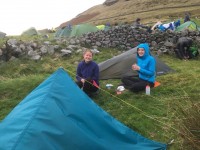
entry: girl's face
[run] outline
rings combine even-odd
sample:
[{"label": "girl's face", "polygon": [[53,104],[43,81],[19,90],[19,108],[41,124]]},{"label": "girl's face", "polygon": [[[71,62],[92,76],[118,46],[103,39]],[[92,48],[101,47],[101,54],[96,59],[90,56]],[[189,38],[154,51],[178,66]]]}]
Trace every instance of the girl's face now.
[{"label": "girl's face", "polygon": [[142,57],[145,53],[145,52],[144,48],[138,48],[138,50],[137,51],[139,56]]},{"label": "girl's face", "polygon": [[83,56],[84,60],[86,63],[92,60],[92,53],[90,52],[86,52]]}]

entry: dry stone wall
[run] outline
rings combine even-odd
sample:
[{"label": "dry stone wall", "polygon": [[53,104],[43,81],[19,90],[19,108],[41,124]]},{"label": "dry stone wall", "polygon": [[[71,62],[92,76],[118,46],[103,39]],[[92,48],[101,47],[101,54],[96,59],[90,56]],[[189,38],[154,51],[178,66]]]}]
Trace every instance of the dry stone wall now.
[{"label": "dry stone wall", "polygon": [[48,55],[53,55],[57,57],[62,57],[70,55],[73,53],[81,53],[86,47],[90,47],[95,51],[93,52],[98,52],[97,48],[98,49],[105,48],[113,48],[125,51],[135,47],[140,43],[145,42],[149,43],[151,51],[155,51],[159,54],[165,53],[172,54],[174,53],[174,49],[178,38],[183,37],[191,37],[196,40],[200,47],[200,31],[190,31],[186,30],[181,32],[177,32],[167,31],[166,32],[156,31],[152,33],[147,32],[146,29],[135,28],[130,25],[124,25],[120,26],[113,26],[110,30],[106,31],[101,31],[85,34],[80,37],[68,38],[60,38],[51,40],[49,39],[34,41],[24,42],[20,40],[12,39],[7,40],[5,44],[0,49],[0,62],[4,62],[18,58],[24,58],[35,60],[40,60],[43,56]]},{"label": "dry stone wall", "polygon": [[199,40],[200,35],[200,31],[190,31],[186,30],[181,32],[176,32],[168,30],[169,31],[163,32],[159,31],[155,31],[152,33],[147,32],[146,29],[139,28],[135,28],[130,25],[125,25],[121,26],[116,26],[111,29],[112,30],[106,31],[101,31],[94,33],[90,33],[82,37],[80,41],[82,45],[88,45],[100,47],[113,48],[118,48],[123,50],[127,50],[136,47],[139,43],[146,42],[151,46],[151,48],[155,50],[164,49],[164,46],[171,47],[175,46],[176,42],[179,38],[184,36]]}]

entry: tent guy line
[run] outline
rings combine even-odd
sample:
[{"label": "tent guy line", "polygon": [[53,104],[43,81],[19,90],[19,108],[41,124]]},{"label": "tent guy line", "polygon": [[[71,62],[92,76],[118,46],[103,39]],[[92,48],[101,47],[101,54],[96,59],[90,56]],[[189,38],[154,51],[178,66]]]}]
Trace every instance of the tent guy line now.
[{"label": "tent guy line", "polygon": [[[111,93],[107,90],[105,90],[99,87],[100,90],[119,100],[123,103],[133,108],[139,112],[146,117],[150,119],[158,122],[159,123],[172,129],[178,133],[181,133],[178,131],[179,130],[175,128],[169,125],[168,125],[165,123],[157,119],[152,116],[151,116],[144,111],[133,105],[127,102],[121,98]],[[67,72],[75,76],[76,76],[76,73],[74,73],[71,71],[67,69],[65,69]],[[153,96],[149,95],[150,96],[153,98],[154,98]],[[87,83],[91,84],[90,82]]]},{"label": "tent guy line", "polygon": [[[159,126],[162,127],[161,125],[163,125],[169,128],[174,130],[175,131],[179,134],[181,134],[188,138],[190,141],[190,137],[185,134],[179,132],[179,130],[174,127],[170,125],[168,125],[164,122],[163,122],[148,114],[144,111],[133,105],[127,102],[121,98],[111,93],[107,90],[105,90],[99,87],[99,89],[113,97],[120,101],[128,106],[131,106],[129,107],[133,108],[139,112],[144,116],[159,123]],[[64,69],[71,74],[73,74],[75,77],[76,75],[77,74],[67,69]],[[175,140],[168,137],[170,140],[170,142],[168,143],[169,145],[173,143],[170,143],[172,140]],[[149,95],[150,96],[154,99],[157,99],[153,96]]]}]

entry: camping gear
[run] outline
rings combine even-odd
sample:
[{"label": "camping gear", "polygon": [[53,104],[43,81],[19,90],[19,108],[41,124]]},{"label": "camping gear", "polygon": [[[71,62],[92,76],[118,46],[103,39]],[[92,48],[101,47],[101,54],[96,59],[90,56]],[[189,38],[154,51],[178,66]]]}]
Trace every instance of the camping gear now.
[{"label": "camping gear", "polygon": [[0,38],[5,38],[6,37],[6,33],[0,31]]},{"label": "camping gear", "polygon": [[116,90],[116,94],[118,95],[123,93],[122,92],[125,90],[124,86],[118,86]]},{"label": "camping gear", "polygon": [[56,32],[54,34],[55,37],[59,37],[62,31],[62,28],[58,28],[57,30],[56,28]]},{"label": "camping gear", "polygon": [[194,43],[189,49],[189,53],[191,58],[197,57],[199,54],[198,48]]},{"label": "camping gear", "polygon": [[90,24],[78,24],[80,25],[76,25],[72,27],[72,31],[71,32],[70,37],[77,36],[77,37],[87,33],[94,32],[98,31],[99,29],[97,27]]},{"label": "camping gear", "polygon": [[151,86],[147,85],[145,91],[146,95],[150,95],[150,87]]},{"label": "camping gear", "polygon": [[106,84],[106,88],[108,89],[112,89],[110,88],[114,85],[110,84]]},{"label": "camping gear", "polygon": [[104,30],[105,29],[105,25],[97,25],[96,27],[100,30]]},{"label": "camping gear", "polygon": [[166,144],[150,140],[137,133],[118,121],[102,109],[83,92],[63,69],[60,68],[44,81],[19,103],[0,124],[0,149],[3,150],[67,150],[139,150],[159,149],[166,150],[167,145]]},{"label": "camping gear", "polygon": [[188,21],[184,23],[177,27],[175,31],[178,31],[176,32],[180,31],[187,30],[185,29],[192,31],[200,31],[196,23],[192,21]]},{"label": "camping gear", "polygon": [[72,37],[77,36],[77,37],[90,32],[95,32],[99,30],[97,27],[90,24],[78,24],[80,25],[75,25],[69,28],[69,26],[67,26],[63,28],[58,29],[55,34],[54,36],[57,37]]},{"label": "camping gear", "polygon": [[[136,76],[138,75],[137,71],[133,71],[131,65],[132,67],[132,64],[136,63],[137,47],[134,48],[123,53],[105,61],[98,64],[99,65],[100,77],[98,78],[103,79],[120,79],[125,76]],[[163,62],[156,57],[155,56],[156,64],[156,73],[157,75],[161,75],[166,74],[170,72],[171,72],[175,71],[173,70]]]},{"label": "camping gear", "polygon": [[39,35],[39,32],[33,27],[30,28],[24,31],[21,35],[22,36],[30,36]]},{"label": "camping gear", "polygon": [[161,83],[157,81],[154,82],[154,87],[157,87],[161,85]]},{"label": "camping gear", "polygon": [[121,92],[125,90],[124,86],[119,86],[116,88],[118,89],[116,90]]},{"label": "camping gear", "polygon": [[63,28],[59,28],[55,33],[54,36],[57,37],[70,37],[70,36],[72,29],[67,26]]},{"label": "camping gear", "polygon": [[111,27],[108,23],[107,25],[101,25],[95,26],[100,30],[102,30],[107,31],[111,29]]}]

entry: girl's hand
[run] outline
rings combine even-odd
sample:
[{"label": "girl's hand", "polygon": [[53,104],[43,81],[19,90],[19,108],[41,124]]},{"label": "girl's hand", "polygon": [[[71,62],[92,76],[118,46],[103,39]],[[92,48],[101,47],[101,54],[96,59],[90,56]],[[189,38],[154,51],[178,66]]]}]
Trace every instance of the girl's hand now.
[{"label": "girl's hand", "polygon": [[84,83],[85,83],[85,79],[81,79],[81,82]]},{"label": "girl's hand", "polygon": [[137,64],[133,64],[132,67],[133,70],[138,71],[140,70],[140,68]]}]

